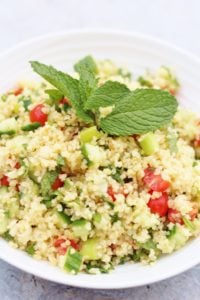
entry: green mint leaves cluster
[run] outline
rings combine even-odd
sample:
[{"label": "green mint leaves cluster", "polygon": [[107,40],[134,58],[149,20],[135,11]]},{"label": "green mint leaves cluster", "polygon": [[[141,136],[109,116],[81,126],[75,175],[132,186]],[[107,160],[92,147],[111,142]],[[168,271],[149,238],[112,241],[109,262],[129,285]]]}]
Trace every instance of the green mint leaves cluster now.
[{"label": "green mint leaves cluster", "polygon": [[[115,81],[108,81],[99,87],[98,82],[98,70],[95,62],[91,56],[87,56],[74,65],[75,71],[79,73],[79,80],[78,80],[63,72],[57,70],[53,67],[34,61],[31,62],[32,69],[56,88],[48,91],[52,95],[56,97],[63,95],[68,98],[72,106],[75,110],[78,118],[88,124],[96,122],[98,127],[106,133],[111,135],[122,136],[146,133],[157,129],[168,124],[171,120],[176,112],[178,104],[176,98],[166,91],[154,89],[137,89],[131,92],[125,85]],[[99,118],[99,108],[104,107],[113,106],[112,112],[103,118]]]}]

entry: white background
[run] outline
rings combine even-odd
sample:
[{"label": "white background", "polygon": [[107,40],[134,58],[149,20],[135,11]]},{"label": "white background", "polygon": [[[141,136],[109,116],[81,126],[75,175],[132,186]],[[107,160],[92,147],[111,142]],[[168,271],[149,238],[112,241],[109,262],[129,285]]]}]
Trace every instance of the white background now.
[{"label": "white background", "polygon": [[[163,39],[192,52],[200,57],[200,0],[0,0],[0,53],[19,42],[35,36],[47,33],[76,28],[96,28],[119,29],[131,31],[136,31],[152,35]],[[59,285],[39,279],[18,270],[1,261],[0,264],[0,299],[24,300],[27,299],[56,300],[62,299],[71,300],[75,299],[88,300],[158,300],[196,300],[200,298],[200,266],[174,278],[153,285],[133,289],[114,291],[99,291],[83,290]]]}]

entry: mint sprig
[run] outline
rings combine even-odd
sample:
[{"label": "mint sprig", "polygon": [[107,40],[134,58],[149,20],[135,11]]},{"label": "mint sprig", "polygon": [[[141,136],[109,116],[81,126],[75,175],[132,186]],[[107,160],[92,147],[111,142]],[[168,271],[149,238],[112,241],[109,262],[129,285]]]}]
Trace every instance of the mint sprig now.
[{"label": "mint sprig", "polygon": [[86,123],[91,123],[93,120],[89,113],[88,113],[84,111],[79,88],[79,81],[75,79],[69,75],[61,71],[56,70],[54,67],[43,64],[36,61],[31,61],[31,65],[34,71],[46,80],[55,87],[65,96],[70,100],[70,102],[75,110],[78,117]]},{"label": "mint sprig", "polygon": [[[91,56],[87,56],[74,65],[75,70],[79,73],[80,78],[78,80],[63,72],[56,70],[54,67],[45,65],[35,61],[31,62],[33,70],[53,85],[57,90],[50,90],[49,95],[54,96],[63,95],[68,98],[78,117],[86,123],[97,122],[98,127],[110,135],[123,136],[135,134],[141,134],[155,130],[169,124],[177,110],[177,99],[166,91],[153,89],[138,89],[131,92],[125,85],[118,82],[108,81],[98,88],[97,68],[95,63]],[[114,106],[113,111],[104,118],[99,119],[99,107]]]}]

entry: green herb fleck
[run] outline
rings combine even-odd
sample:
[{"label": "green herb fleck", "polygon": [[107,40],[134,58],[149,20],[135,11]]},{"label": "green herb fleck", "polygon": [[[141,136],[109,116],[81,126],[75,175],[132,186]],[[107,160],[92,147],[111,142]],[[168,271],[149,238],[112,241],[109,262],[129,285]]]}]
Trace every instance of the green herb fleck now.
[{"label": "green herb fleck", "polygon": [[39,122],[33,122],[35,123],[31,123],[26,125],[21,128],[23,132],[24,131],[33,131],[42,126],[41,125]]},{"label": "green herb fleck", "polygon": [[35,247],[36,243],[34,242],[29,242],[25,250],[29,255],[33,256],[35,253]]},{"label": "green herb fleck", "polygon": [[122,178],[121,179],[122,169],[120,168],[116,168],[116,169],[115,173],[110,176],[119,183],[122,184],[124,184],[124,182]]},{"label": "green herb fleck", "polygon": [[143,86],[145,86],[151,88],[153,85],[150,81],[141,76],[138,78],[138,82]]},{"label": "green herb fleck", "polygon": [[65,159],[60,155],[58,155],[57,160],[57,165],[63,167],[61,166],[65,166]]},{"label": "green herb fleck", "polygon": [[8,241],[12,241],[13,239],[14,238],[10,235],[9,231],[6,231],[3,235],[2,233],[2,238],[3,238]]},{"label": "green herb fleck", "polygon": [[115,214],[111,216],[111,220],[112,224],[118,221],[119,219],[120,221],[119,215],[118,217],[118,213],[115,213]]},{"label": "green herb fleck", "polygon": [[41,181],[41,187],[42,195],[45,196],[49,195],[49,194],[52,190],[52,185],[57,177],[58,175],[59,174],[55,171],[49,171],[51,172],[46,172]]}]

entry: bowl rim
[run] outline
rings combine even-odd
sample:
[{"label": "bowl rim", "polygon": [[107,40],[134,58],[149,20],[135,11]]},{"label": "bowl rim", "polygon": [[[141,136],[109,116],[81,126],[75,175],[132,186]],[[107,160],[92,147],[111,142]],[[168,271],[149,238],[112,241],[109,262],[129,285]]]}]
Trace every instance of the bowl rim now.
[{"label": "bowl rim", "polygon": [[[72,35],[88,34],[107,35],[124,36],[128,37],[137,38],[159,45],[179,53],[192,60],[200,65],[200,58],[196,55],[173,44],[156,37],[138,32],[132,32],[125,30],[117,30],[101,28],[96,28],[92,29],[90,28],[78,29],[74,29],[61,31],[49,33],[33,37],[23,41],[12,47],[7,50],[2,51],[0,54],[0,60],[9,55],[22,48],[49,38],[63,37]],[[148,284],[152,284],[175,276],[191,268],[200,263],[200,258],[192,261],[192,263],[187,263],[178,268],[178,270],[172,270],[170,274],[164,275],[154,278],[150,278],[148,282],[143,282],[135,284],[131,284],[118,283],[117,286],[112,284],[108,286],[101,283],[96,285],[89,282],[87,284],[83,284],[80,282],[76,282],[68,278],[68,283],[64,280],[57,279],[56,277],[53,278],[46,273],[41,274],[40,270],[34,269],[30,266],[26,265],[21,265],[20,261],[11,260],[5,256],[2,258],[2,260],[13,266],[18,268],[23,271],[36,276],[43,279],[61,284],[68,285],[76,287],[94,289],[123,289],[142,286]],[[14,252],[18,249],[13,249]]]}]

